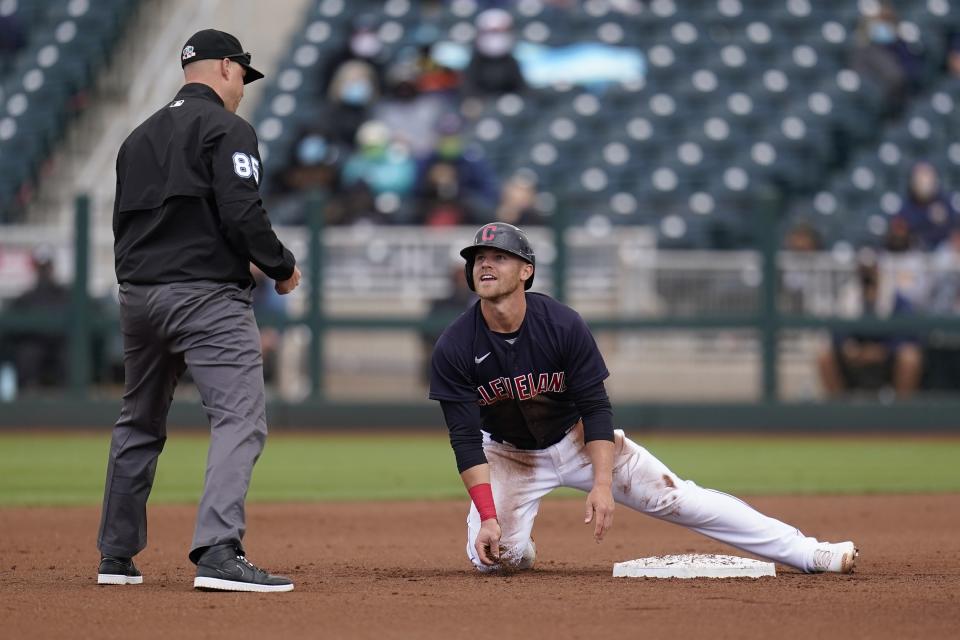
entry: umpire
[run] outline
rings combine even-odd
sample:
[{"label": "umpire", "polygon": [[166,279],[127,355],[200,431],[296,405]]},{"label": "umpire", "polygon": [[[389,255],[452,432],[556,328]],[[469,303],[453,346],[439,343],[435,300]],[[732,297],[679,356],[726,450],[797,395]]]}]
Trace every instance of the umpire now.
[{"label": "umpire", "polygon": [[260,339],[251,304],[252,287],[251,261],[273,280],[280,295],[295,290],[302,276],[291,253],[278,241],[257,192],[262,173],[255,131],[236,114],[246,84],[263,77],[234,36],[213,29],[197,32],[187,41],[180,55],[186,83],[174,99],[134,130],[120,147],[116,165],[117,183],[113,218],[115,257],[124,344],[125,389],[120,416],[113,430],[98,543],[101,554],[98,584],[139,584],[143,580],[131,558],[147,546],[146,505],[166,435],[166,419],[178,377],[188,368],[198,388],[211,430],[205,481],[189,558],[198,565],[194,588],[235,591],[290,591],[294,585],[288,578],[271,575],[247,561],[241,544],[245,531],[244,503],[254,465],[262,451],[267,433]]}]

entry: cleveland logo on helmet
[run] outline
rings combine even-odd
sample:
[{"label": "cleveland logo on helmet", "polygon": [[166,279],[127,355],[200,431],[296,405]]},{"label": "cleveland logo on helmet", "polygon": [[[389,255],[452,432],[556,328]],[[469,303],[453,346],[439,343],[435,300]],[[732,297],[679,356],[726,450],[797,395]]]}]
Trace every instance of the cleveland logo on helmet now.
[{"label": "cleveland logo on helmet", "polygon": [[[524,232],[517,227],[506,223],[497,222],[487,224],[480,228],[476,233],[472,244],[461,250],[460,255],[466,260],[465,273],[468,286],[471,290],[475,290],[472,272],[476,251],[482,247],[489,247],[498,249],[516,256],[535,267],[535,255],[531,245]],[[524,290],[530,290],[535,275],[531,275],[525,283]]]}]

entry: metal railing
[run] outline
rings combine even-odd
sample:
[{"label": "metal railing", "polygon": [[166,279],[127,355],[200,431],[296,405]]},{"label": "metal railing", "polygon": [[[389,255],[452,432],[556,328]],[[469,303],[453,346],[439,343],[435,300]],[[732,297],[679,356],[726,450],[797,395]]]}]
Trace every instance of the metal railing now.
[{"label": "metal railing", "polygon": [[[756,396],[762,406],[778,405],[780,343],[786,333],[798,330],[890,331],[960,331],[960,317],[921,315],[882,318],[844,317],[843,292],[856,284],[854,261],[827,254],[796,255],[777,252],[778,231],[774,222],[757,222],[765,229],[763,245],[756,251],[720,252],[657,251],[648,229],[619,229],[611,235],[592,236],[580,229],[564,228],[560,220],[555,228],[529,229],[538,257],[537,288],[575,305],[595,331],[740,331],[755,337],[761,363]],[[323,336],[332,331],[390,331],[439,332],[452,318],[424,315],[429,302],[447,294],[451,271],[460,264],[456,251],[470,240],[473,229],[371,228],[324,228],[319,222],[322,203],[316,202],[310,227],[280,230],[305,267],[305,285],[293,297],[287,317],[260,317],[263,326],[302,327],[310,337],[306,353],[309,386],[306,402],[326,402]],[[90,397],[90,336],[96,332],[117,334],[117,318],[95,313],[90,298],[112,291],[112,274],[103,273],[112,265],[109,237],[90,233],[89,200],[78,198],[73,232],[4,233],[0,248],[27,247],[39,241],[57,243],[58,252],[71,256],[73,281],[70,312],[62,317],[0,312],[0,333],[30,330],[64,333],[70,346],[69,390],[75,402]],[[929,274],[937,274],[938,265],[926,264]],[[62,245],[72,238],[72,249]]]}]

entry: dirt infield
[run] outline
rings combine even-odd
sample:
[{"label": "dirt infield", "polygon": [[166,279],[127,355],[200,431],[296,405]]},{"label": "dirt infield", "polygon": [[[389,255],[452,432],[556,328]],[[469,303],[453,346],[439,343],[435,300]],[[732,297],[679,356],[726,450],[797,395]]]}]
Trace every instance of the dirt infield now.
[{"label": "dirt infield", "polygon": [[160,506],[151,509],[150,547],[137,558],[146,580],[142,586],[100,587],[95,585],[97,508],[0,509],[0,636],[11,638],[217,638],[456,638],[488,634],[493,638],[726,637],[809,637],[929,638],[954,637],[960,620],[960,495],[762,498],[751,501],[762,510],[803,527],[805,533],[835,539],[851,537],[862,547],[856,574],[808,576],[780,567],[776,578],[713,581],[611,578],[612,562],[644,556],[685,552],[728,552],[728,548],[682,529],[620,508],[609,540],[597,546],[582,523],[580,500],[545,501],[534,533],[539,547],[538,568],[531,573],[482,577],[471,570],[463,554],[465,502],[367,503],[361,504],[249,505],[248,553],[253,561],[296,579],[296,591],[286,594],[203,593],[191,591],[192,567],[185,558],[194,518],[192,507]]}]

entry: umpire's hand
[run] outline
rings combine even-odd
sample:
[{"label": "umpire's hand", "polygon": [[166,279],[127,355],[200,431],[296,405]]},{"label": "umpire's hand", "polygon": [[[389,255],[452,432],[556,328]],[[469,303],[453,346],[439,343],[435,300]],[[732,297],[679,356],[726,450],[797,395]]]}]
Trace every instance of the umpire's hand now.
[{"label": "umpire's hand", "polygon": [[294,290],[299,285],[301,277],[301,272],[298,267],[295,266],[294,271],[290,278],[282,281],[276,281],[275,288],[278,294],[283,295],[288,294]]}]

